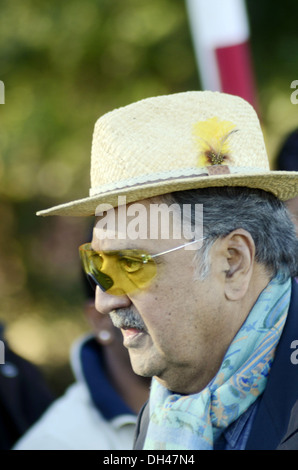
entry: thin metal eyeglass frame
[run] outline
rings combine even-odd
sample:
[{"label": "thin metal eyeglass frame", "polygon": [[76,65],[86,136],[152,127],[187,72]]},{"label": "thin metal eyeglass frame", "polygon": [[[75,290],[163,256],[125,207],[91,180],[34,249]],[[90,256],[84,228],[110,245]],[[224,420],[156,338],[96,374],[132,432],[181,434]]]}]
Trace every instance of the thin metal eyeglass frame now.
[{"label": "thin metal eyeglass frame", "polygon": [[173,248],[157,254],[151,255],[142,255],[144,258],[143,262],[145,265],[148,261],[149,260],[156,257],[167,254],[174,251],[178,250],[182,248],[198,242],[202,241],[206,239],[206,237],[203,237],[203,238],[196,240],[194,240],[183,245]]}]

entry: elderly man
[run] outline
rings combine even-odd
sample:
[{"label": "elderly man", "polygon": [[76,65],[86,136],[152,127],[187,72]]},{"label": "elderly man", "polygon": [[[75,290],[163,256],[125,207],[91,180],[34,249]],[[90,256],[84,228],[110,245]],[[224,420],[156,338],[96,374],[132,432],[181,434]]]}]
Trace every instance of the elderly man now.
[{"label": "elderly man", "polygon": [[100,314],[110,314],[114,324],[121,329],[134,371],[139,375],[153,377],[149,401],[141,414],[136,435],[135,449],[277,449],[286,434],[292,409],[298,397],[298,365],[291,359],[298,340],[298,287],[294,277],[298,275],[298,247],[294,228],[283,202],[298,194],[298,172],[271,172],[258,119],[252,107],[238,97],[212,92],[188,92],[147,99],[108,113],[96,122],[92,148],[90,197],[42,211],[38,215],[97,215],[92,243],[79,248],[85,271],[96,288],[96,306]]}]

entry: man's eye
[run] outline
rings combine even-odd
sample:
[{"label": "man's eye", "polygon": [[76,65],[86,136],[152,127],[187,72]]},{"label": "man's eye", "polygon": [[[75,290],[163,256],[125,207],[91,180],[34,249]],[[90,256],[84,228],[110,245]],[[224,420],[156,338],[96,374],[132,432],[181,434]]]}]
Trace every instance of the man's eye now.
[{"label": "man's eye", "polygon": [[120,261],[120,262],[122,269],[129,273],[133,273],[139,271],[143,266],[143,265],[142,261],[130,258],[123,257]]},{"label": "man's eye", "polygon": [[103,259],[101,255],[97,253],[93,254],[90,259],[91,263],[95,268],[100,270],[102,267],[103,263]]}]

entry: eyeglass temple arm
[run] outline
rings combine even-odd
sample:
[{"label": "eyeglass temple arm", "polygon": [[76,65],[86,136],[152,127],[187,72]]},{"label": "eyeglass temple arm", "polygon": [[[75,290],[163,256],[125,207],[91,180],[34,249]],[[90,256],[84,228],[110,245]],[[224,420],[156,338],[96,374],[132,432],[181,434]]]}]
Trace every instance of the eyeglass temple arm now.
[{"label": "eyeglass temple arm", "polygon": [[195,243],[197,243],[207,238],[205,237],[202,238],[197,240],[194,240],[185,244],[168,250],[154,255],[150,255],[150,258],[153,258],[166,254],[177,250]]}]

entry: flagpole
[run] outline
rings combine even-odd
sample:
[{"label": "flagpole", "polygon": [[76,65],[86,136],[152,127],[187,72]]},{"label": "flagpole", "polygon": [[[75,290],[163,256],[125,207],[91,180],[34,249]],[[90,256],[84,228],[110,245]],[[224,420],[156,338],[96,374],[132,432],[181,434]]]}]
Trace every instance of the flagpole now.
[{"label": "flagpole", "polygon": [[224,92],[241,96],[257,108],[254,76],[250,52],[250,31],[245,2],[244,0],[186,0],[186,4],[194,48],[194,52],[203,89]]}]

